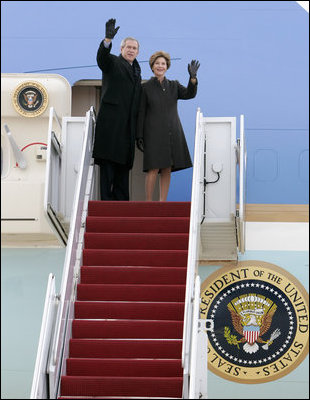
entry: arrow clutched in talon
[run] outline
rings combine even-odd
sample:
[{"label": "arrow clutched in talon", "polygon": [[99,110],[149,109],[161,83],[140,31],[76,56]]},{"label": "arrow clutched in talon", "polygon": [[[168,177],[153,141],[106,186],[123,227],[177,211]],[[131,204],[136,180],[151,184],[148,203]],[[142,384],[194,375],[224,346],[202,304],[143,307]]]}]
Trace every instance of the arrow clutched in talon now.
[{"label": "arrow clutched in talon", "polygon": [[271,335],[270,338],[264,346],[263,344],[262,348],[265,350],[268,350],[270,344],[271,345],[275,339],[281,335],[281,333],[280,329],[277,328]]}]

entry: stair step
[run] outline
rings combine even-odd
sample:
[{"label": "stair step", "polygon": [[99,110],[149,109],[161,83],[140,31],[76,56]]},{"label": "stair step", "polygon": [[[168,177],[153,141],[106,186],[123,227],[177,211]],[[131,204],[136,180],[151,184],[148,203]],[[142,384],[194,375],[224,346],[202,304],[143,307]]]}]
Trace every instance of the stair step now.
[{"label": "stair step", "polygon": [[82,319],[80,320],[74,319],[72,323],[72,338],[132,338],[136,339],[141,338],[146,339],[178,339],[182,338],[183,332],[183,321],[132,320],[88,320]]},{"label": "stair step", "polygon": [[181,359],[125,359],[114,359],[70,358],[67,361],[67,367],[66,369],[67,375],[76,376],[151,376],[167,376],[182,376],[182,364]]},{"label": "stair step", "polygon": [[83,249],[83,265],[88,266],[126,266],[124,265],[133,266],[154,266],[177,267],[186,267],[188,252],[187,250],[137,250],[129,249],[131,250],[117,249]]},{"label": "stair step", "polygon": [[150,317],[159,320],[183,320],[184,316],[184,303],[182,302],[169,303],[151,302],[117,302],[107,301],[103,302],[85,301],[75,301],[75,318],[94,318],[127,319],[150,319]]},{"label": "stair step", "polygon": [[122,267],[118,266],[82,266],[80,270],[81,274],[80,284],[89,284],[96,283],[100,284],[105,283],[114,284],[118,283],[137,284],[185,284],[187,268],[169,267],[165,268],[140,266],[136,267],[126,266]]},{"label": "stair step", "polygon": [[177,397],[182,395],[182,391],[183,379],[180,377],[113,377],[69,376],[63,376],[61,380],[61,391],[62,395],[79,396],[87,395],[100,396],[144,396],[146,397],[151,394],[153,396]]},{"label": "stair step", "polygon": [[102,233],[86,232],[84,238],[84,247],[87,249],[96,249],[94,248],[108,249],[182,249],[187,250],[188,246],[188,233],[112,233]]},{"label": "stair step", "polygon": [[182,339],[176,340],[177,339],[168,340],[151,340],[147,339],[143,340],[129,339],[70,339],[69,346],[69,357],[80,358],[145,358],[168,359],[176,359],[181,358],[182,348]]},{"label": "stair step", "polygon": [[116,301],[151,301],[170,302],[168,301],[177,302],[183,302],[185,298],[185,285],[156,285],[114,284],[77,284],[77,300],[102,300],[109,301],[107,300]]},{"label": "stair step", "polygon": [[88,216],[135,216],[135,217],[144,216],[173,217],[186,216],[190,216],[190,202],[163,202],[127,201],[119,201],[115,202],[111,201],[89,201],[88,206]]},{"label": "stair step", "polygon": [[88,216],[86,219],[86,232],[99,232],[122,233],[130,232],[133,233],[189,233],[189,217],[168,217],[164,218],[152,217],[98,217]]}]

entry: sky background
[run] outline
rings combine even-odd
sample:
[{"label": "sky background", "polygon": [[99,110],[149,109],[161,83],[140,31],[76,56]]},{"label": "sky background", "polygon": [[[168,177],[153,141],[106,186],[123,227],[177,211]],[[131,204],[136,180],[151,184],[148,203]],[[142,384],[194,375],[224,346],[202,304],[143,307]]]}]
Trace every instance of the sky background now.
[{"label": "sky background", "polygon": [[[153,52],[163,49],[171,54],[172,64],[167,73],[167,79],[176,79],[186,86],[188,79],[187,64],[193,59],[198,59],[201,66],[198,72],[198,92],[195,99],[178,102],[179,112],[191,154],[194,149],[194,131],[196,110],[199,106],[205,116],[237,116],[237,136],[239,129],[239,116],[244,113],[249,156],[249,174],[248,201],[256,203],[304,203],[308,201],[305,184],[309,176],[304,172],[309,163],[308,137],[309,79],[309,15],[296,1],[182,1],[177,3],[173,1],[27,1],[1,2],[1,71],[12,73],[32,72],[55,73],[63,75],[71,85],[82,79],[101,79],[101,72],[96,63],[97,49],[105,33],[105,22],[110,18],[115,18],[119,30],[113,42],[112,53],[119,54],[121,40],[127,36],[135,36],[140,42],[140,53],[137,58],[141,65],[143,80],[153,76],[147,61]],[[261,153],[255,158],[256,152],[268,148],[274,149],[274,158],[265,164]],[[192,169],[173,174],[191,181]],[[297,183],[292,190],[288,190],[287,181]],[[264,171],[260,175],[263,179],[255,179],[256,171]]]}]

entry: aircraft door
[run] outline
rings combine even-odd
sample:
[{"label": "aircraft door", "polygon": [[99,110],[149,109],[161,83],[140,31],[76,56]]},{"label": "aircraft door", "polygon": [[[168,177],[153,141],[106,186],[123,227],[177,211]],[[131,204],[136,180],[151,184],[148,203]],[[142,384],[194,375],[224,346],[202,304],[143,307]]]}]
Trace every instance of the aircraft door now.
[{"label": "aircraft door", "polygon": [[[49,108],[55,105],[59,118],[71,115],[71,86],[65,78],[56,74],[14,74],[6,73],[1,75],[1,190],[1,220],[2,224],[1,237],[3,246],[33,246],[42,245],[46,246],[58,244],[45,216],[43,206],[46,162],[47,154],[47,138],[49,119]],[[56,139],[60,141],[60,136]]]}]

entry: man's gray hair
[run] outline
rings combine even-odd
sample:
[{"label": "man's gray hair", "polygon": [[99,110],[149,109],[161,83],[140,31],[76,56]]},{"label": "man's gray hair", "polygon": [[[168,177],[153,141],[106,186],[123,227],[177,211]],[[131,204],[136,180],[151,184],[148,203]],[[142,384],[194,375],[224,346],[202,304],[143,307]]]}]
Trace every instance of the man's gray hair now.
[{"label": "man's gray hair", "polygon": [[121,43],[121,48],[125,47],[126,43],[126,41],[130,40],[135,41],[136,41],[138,45],[138,50],[139,48],[139,41],[136,39],[132,37],[127,37],[123,39]]}]

